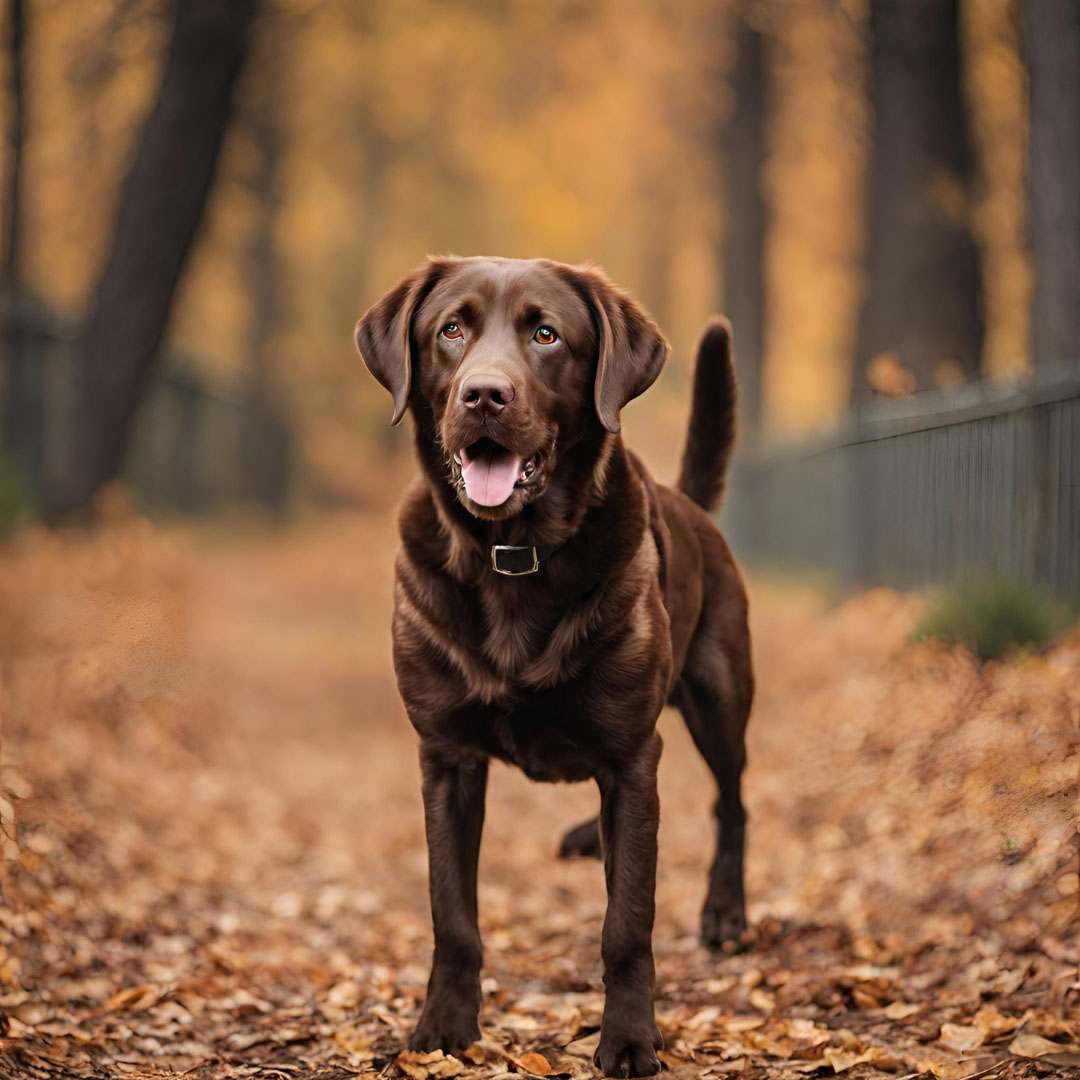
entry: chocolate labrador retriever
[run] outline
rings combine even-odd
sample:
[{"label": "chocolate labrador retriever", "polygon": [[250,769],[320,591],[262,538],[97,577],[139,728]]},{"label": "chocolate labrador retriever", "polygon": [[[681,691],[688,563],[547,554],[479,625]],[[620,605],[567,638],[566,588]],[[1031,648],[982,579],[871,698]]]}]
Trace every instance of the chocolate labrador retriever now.
[{"label": "chocolate labrador retriever", "polygon": [[678,491],[657,484],[620,438],[620,409],[654,383],[668,355],[667,341],[641,308],[596,270],[541,260],[433,257],[375,304],[357,325],[356,342],[367,368],[393,397],[393,424],[411,410],[421,474],[401,507],[392,649],[400,693],[420,743],[435,949],[426,1002],[411,1041],[413,1049],[458,1051],[479,1038],[481,943],[477,923],[477,869],[489,758],[512,762],[537,781],[597,781],[601,815],[567,834],[561,854],[602,855],[609,898],[601,940],[606,999],[596,1063],[608,1076],[642,1076],[657,1073],[662,1040],[654,1021],[652,935],[657,854],[659,715],[666,701],[677,705],[718,783],[718,842],[702,918],[702,937],[711,947],[738,938],[745,926],[742,872],[745,815],[740,796],[744,732],[753,692],[745,591],[727,545],[706,512],[719,501],[734,434],[735,387],[728,323],[718,318],[708,325],[698,351],[691,418]]}]

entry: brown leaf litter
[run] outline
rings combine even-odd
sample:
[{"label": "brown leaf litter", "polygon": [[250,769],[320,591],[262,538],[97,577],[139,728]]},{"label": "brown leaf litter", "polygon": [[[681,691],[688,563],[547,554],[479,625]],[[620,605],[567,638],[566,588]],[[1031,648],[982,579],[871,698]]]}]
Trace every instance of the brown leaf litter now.
[{"label": "brown leaf litter", "polygon": [[[603,1000],[598,942],[605,901],[599,865],[553,859],[561,831],[596,810],[589,787],[540,787],[503,768],[492,774],[479,899],[485,944],[481,1042],[458,1055],[409,1053],[404,1045],[423,998],[430,948],[421,811],[413,739],[396,698],[390,666],[388,623],[393,539],[384,516],[324,519],[275,536],[162,531],[135,520],[80,538],[26,532],[0,551],[0,706],[4,721],[1,815],[5,875],[0,922],[0,1076],[49,1080],[60,1077],[327,1080],[349,1077],[590,1077]],[[1080,724],[1080,636],[1074,634],[1047,653],[979,667],[966,652],[908,642],[921,600],[875,589],[828,609],[806,591],[751,581],[759,693],[750,731],[748,888],[752,927],[740,952],[714,956],[697,946],[696,927],[712,840],[710,780],[676,716],[663,717],[661,856],[656,933],[657,1014],[672,1075],[780,1080],[807,1077],[1080,1077],[1077,959],[1076,749]]]}]

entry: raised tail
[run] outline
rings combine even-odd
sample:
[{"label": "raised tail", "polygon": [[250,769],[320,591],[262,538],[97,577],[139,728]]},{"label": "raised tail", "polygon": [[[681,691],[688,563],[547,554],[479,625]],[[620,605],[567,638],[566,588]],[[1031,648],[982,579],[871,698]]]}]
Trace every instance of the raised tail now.
[{"label": "raised tail", "polygon": [[732,353],[732,332],[729,320],[715,315],[707,325],[698,346],[690,421],[678,488],[707,511],[715,510],[721,500],[735,435],[736,421],[736,382]]}]

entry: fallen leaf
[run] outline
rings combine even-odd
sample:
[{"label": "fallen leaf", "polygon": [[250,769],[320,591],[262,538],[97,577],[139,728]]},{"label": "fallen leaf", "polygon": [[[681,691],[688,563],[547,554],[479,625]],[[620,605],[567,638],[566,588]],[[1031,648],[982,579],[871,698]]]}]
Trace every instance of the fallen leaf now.
[{"label": "fallen leaf", "polygon": [[1019,1024],[1018,1018],[1007,1016],[1001,1013],[997,1009],[988,1006],[979,1010],[974,1017],[974,1023],[981,1033],[985,1042],[1014,1030]]},{"label": "fallen leaf", "polygon": [[753,1032],[748,1034],[747,1042],[751,1045],[772,1057],[783,1059],[789,1059],[792,1053],[790,1045],[780,1041],[763,1032]]},{"label": "fallen leaf", "polygon": [[702,1009],[693,1015],[683,1023],[682,1027],[692,1030],[698,1029],[713,1025],[719,1018],[722,1011],[719,1006],[709,1006]]},{"label": "fallen leaf", "polygon": [[332,1022],[341,1022],[358,1007],[363,991],[359,984],[353,980],[345,980],[336,984],[331,988],[326,997],[318,1006],[322,1015]]},{"label": "fallen leaf", "polygon": [[823,1058],[826,1063],[832,1067],[834,1073],[840,1073],[849,1070],[855,1066],[872,1060],[872,1054],[868,1052],[856,1053],[833,1047],[829,1047],[824,1050]]},{"label": "fallen leaf", "polygon": [[466,1067],[462,1061],[451,1055],[447,1055],[441,1050],[424,1053],[406,1050],[399,1053],[395,1060],[399,1067],[413,1080],[428,1080],[428,1078],[448,1078],[460,1075]]},{"label": "fallen leaf", "polygon": [[333,1037],[335,1042],[346,1052],[354,1063],[360,1064],[373,1060],[375,1056],[372,1046],[374,1037],[353,1027],[337,1030]]},{"label": "fallen leaf", "polygon": [[766,1017],[759,1015],[743,1015],[730,1018],[723,1024],[727,1031],[736,1033],[749,1031],[761,1027],[766,1023]]},{"label": "fallen leaf", "polygon": [[898,1001],[894,1001],[883,1009],[884,1014],[887,1018],[897,1020],[909,1017],[921,1011],[923,1007],[921,1004]]},{"label": "fallen leaf", "polygon": [[818,1026],[808,1019],[798,1018],[783,1020],[780,1026],[781,1031],[796,1042],[798,1056],[803,1057],[809,1056],[808,1051],[830,1041],[832,1034],[828,1029]]},{"label": "fallen leaf", "polygon": [[852,999],[857,1008],[862,1009],[875,1009],[881,1007],[882,1002],[879,997],[872,992],[865,984],[859,984],[852,988]]},{"label": "fallen leaf", "polygon": [[1073,1044],[1067,1044],[1057,1043],[1038,1035],[1023,1033],[1014,1038],[1008,1047],[1009,1052],[1015,1056],[1034,1058],[1053,1053],[1072,1052],[1077,1052],[1080,1048]]},{"label": "fallen leaf", "polygon": [[486,1055],[483,1046],[479,1043],[475,1043],[461,1053],[461,1056],[477,1066],[482,1065],[486,1062]]},{"label": "fallen leaf", "polygon": [[540,1053],[531,1052],[514,1059],[514,1064],[522,1071],[541,1076],[546,1076],[552,1072],[551,1066],[547,1059]]},{"label": "fallen leaf", "polygon": [[9,1036],[14,1039],[19,1039],[24,1037],[33,1030],[31,1028],[14,1017],[5,1017],[7,1028],[5,1035]]},{"label": "fallen leaf", "polygon": [[121,990],[111,996],[102,1006],[103,1011],[107,1012],[122,1011],[122,1010],[136,1012],[144,1010],[150,1007],[158,1001],[160,997],[159,989],[155,985],[147,984]]},{"label": "fallen leaf", "polygon": [[878,1047],[872,1047],[869,1052],[871,1056],[871,1063],[876,1069],[891,1073],[900,1072],[904,1067],[904,1062],[886,1049]]},{"label": "fallen leaf", "polygon": [[599,1044],[600,1032],[598,1031],[591,1034],[575,1040],[564,1047],[566,1053],[591,1060]]},{"label": "fallen leaf", "polygon": [[701,1073],[701,1077],[706,1077],[718,1075],[728,1075],[744,1071],[747,1064],[747,1060],[744,1056],[733,1060],[714,1063]]},{"label": "fallen leaf", "polygon": [[948,1048],[961,1053],[967,1052],[980,1046],[984,1040],[980,1028],[949,1023],[944,1023],[941,1027],[938,1041]]},{"label": "fallen leaf", "polygon": [[939,1055],[925,1054],[909,1063],[920,1072],[928,1072],[940,1080],[962,1080],[973,1071],[969,1064]]}]

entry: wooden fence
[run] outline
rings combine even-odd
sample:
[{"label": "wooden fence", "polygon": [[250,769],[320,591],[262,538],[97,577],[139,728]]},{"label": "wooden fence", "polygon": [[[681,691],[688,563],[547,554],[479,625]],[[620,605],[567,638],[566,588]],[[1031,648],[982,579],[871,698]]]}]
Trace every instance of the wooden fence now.
[{"label": "wooden fence", "polygon": [[[137,503],[146,510],[189,513],[215,510],[234,505],[249,505],[277,512],[283,510],[289,497],[295,450],[291,423],[280,403],[248,380],[226,382],[206,377],[190,359],[174,351],[163,358],[162,369],[137,417],[126,473]],[[75,396],[77,352],[73,329],[47,310],[25,308],[6,312],[0,350],[3,362],[0,383],[0,423],[11,462],[35,488],[42,478],[61,476],[71,456],[72,410],[78,407]]]},{"label": "wooden fence", "polygon": [[874,403],[826,436],[795,446],[763,450],[751,446],[738,449],[720,522],[737,556],[747,564],[826,573],[845,585],[888,584],[903,587],[996,573],[1041,584],[1080,597],[1080,370],[1074,368],[1004,388],[983,383]]}]

